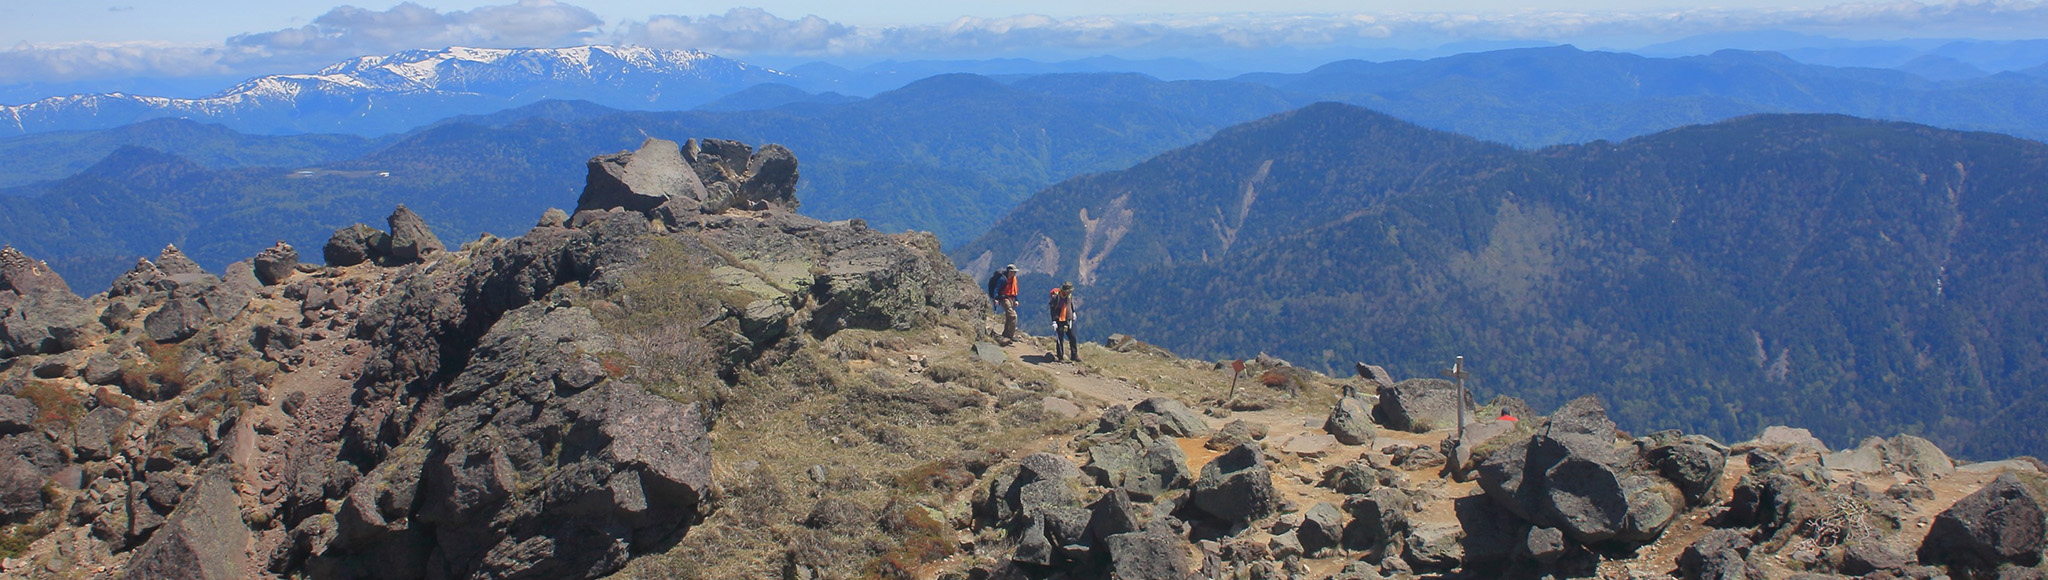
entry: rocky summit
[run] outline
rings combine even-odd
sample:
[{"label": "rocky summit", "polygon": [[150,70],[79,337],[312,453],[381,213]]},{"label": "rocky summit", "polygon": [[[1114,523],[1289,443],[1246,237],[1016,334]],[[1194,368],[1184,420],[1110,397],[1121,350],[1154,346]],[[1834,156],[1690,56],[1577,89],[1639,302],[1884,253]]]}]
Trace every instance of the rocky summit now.
[{"label": "rocky summit", "polygon": [[1599,398],[1580,397],[1545,415],[1513,398],[1478,404],[1444,380],[1398,378],[1363,362],[1358,377],[1334,378],[1264,355],[1244,365],[1184,359],[1128,335],[1084,347],[1083,362],[1054,362],[1044,338],[998,346],[982,294],[925,233],[881,234],[859,220],[824,222],[795,213],[796,160],[781,146],[651,139],[634,152],[596,157],[574,213],[551,209],[525,235],[444,245],[419,214],[399,206],[382,229],[357,223],[334,233],[316,266],[282,243],[210,273],[172,246],[137,264],[105,293],[81,298],[43,263],[9,247],[0,256],[0,572],[11,578],[874,578],[1271,579],[1482,578],[2040,578],[2048,539],[2048,478],[2034,459],[1959,464],[1927,440],[1905,434],[1833,451],[1800,429],[1777,427],[1735,443],[1677,432],[1623,433]]}]

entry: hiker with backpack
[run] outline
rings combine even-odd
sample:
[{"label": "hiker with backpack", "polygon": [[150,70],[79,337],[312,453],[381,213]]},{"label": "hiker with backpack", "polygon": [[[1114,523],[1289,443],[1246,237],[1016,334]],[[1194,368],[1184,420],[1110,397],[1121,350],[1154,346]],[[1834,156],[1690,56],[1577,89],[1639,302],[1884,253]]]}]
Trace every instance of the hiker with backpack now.
[{"label": "hiker with backpack", "polygon": [[1018,270],[1015,264],[1010,264],[1005,269],[994,274],[989,279],[987,289],[995,307],[1002,312],[1004,322],[1001,337],[1003,344],[1007,345],[1015,340],[1018,317],[1017,307],[1019,294],[1017,278]]},{"label": "hiker with backpack", "polygon": [[1055,351],[1052,355],[1056,361],[1063,360],[1078,362],[1078,343],[1073,330],[1075,314],[1072,294],[1073,286],[1071,282],[1067,282],[1057,289],[1052,290],[1049,305],[1051,318],[1053,322],[1055,333]]}]

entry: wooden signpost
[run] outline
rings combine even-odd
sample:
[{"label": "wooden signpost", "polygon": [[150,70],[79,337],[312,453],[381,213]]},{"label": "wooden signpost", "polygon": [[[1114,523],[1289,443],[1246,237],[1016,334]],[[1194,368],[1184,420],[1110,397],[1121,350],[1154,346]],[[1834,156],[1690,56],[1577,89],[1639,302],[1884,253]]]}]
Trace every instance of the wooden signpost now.
[{"label": "wooden signpost", "polygon": [[1457,389],[1455,405],[1457,409],[1457,423],[1450,460],[1452,473],[1462,473],[1471,454],[1466,444],[1466,426],[1467,420],[1465,406],[1468,399],[1465,382],[1469,375],[1463,364],[1463,355],[1455,358],[1453,367],[1442,371],[1443,376],[1456,381]]}]

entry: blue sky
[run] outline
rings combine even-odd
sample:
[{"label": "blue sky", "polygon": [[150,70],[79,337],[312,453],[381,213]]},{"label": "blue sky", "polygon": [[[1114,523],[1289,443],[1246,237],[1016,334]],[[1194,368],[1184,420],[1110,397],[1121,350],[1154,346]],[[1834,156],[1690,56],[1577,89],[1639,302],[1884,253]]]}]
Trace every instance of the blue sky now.
[{"label": "blue sky", "polygon": [[1099,55],[1153,58],[1221,51],[1299,50],[1334,55],[1353,48],[1418,49],[1453,43],[1574,43],[1586,48],[1629,48],[1703,34],[1781,29],[1832,38],[1971,38],[2001,40],[2048,37],[2048,5],[2038,0],[1975,0],[1933,3],[1904,0],[1829,2],[1729,0],[1711,5],[1671,0],[1550,0],[1546,5],[1494,0],[1448,0],[1419,9],[1414,2],[1314,0],[999,1],[963,3],[784,0],[737,6],[688,1],[608,0],[467,0],[345,5],[306,1],[222,0],[116,0],[112,2],[54,2],[3,0],[10,6],[0,24],[0,85],[116,78],[227,78],[279,72],[303,72],[352,56],[448,46],[528,47],[604,43],[702,49],[728,56],[776,63],[936,58],[1076,58]]}]

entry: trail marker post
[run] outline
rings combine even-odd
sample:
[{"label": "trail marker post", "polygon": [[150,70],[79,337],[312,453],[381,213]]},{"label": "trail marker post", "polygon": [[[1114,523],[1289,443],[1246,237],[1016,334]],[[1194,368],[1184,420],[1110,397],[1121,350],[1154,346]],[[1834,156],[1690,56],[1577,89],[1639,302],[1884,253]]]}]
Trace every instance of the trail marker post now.
[{"label": "trail marker post", "polygon": [[1469,458],[1469,450],[1466,445],[1466,426],[1467,420],[1465,406],[1468,399],[1465,382],[1469,375],[1463,364],[1463,358],[1461,354],[1455,358],[1453,367],[1442,371],[1443,376],[1456,381],[1457,391],[1455,405],[1457,409],[1457,422],[1450,462],[1453,473],[1462,473]]},{"label": "trail marker post", "polygon": [[1237,359],[1231,364],[1234,372],[1233,379],[1229,395],[1225,403],[1226,407],[1231,403],[1234,402],[1235,392],[1237,388],[1238,381],[1245,367],[1243,359]]}]

